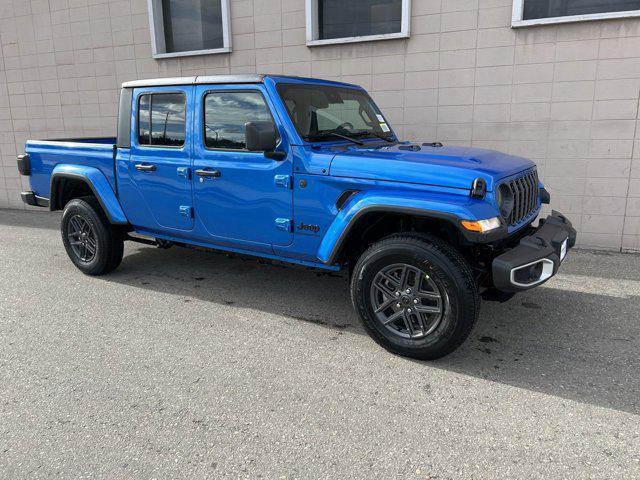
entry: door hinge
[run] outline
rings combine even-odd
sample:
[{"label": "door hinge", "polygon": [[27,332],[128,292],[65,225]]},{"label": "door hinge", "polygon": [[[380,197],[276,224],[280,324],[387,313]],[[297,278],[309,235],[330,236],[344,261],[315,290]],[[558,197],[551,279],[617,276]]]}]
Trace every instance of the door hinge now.
[{"label": "door hinge", "polygon": [[192,218],[193,216],[193,210],[191,206],[184,205],[180,205],[179,208],[180,215],[187,218]]},{"label": "door hinge", "polygon": [[291,176],[289,175],[275,175],[274,177],[275,185],[279,187],[282,187],[286,189],[290,189],[292,184],[291,181]]},{"label": "door hinge", "polygon": [[182,177],[188,179],[192,178],[191,177],[190,172],[190,168],[188,167],[178,167],[177,169],[177,173],[178,177]]},{"label": "door hinge", "polygon": [[291,232],[291,227],[292,223],[291,219],[285,218],[276,218],[275,221],[276,228],[283,231],[290,232]]}]

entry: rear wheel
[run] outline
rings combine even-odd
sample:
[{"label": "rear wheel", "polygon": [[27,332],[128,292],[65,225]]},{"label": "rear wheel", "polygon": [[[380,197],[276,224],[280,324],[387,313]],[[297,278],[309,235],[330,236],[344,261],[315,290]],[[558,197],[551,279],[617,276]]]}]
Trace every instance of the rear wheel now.
[{"label": "rear wheel", "polygon": [[463,343],[470,333],[478,317],[479,301],[477,286],[469,267],[464,259],[457,251],[437,238],[426,235],[422,236],[398,235],[383,240],[373,245],[362,254],[353,271],[351,290],[353,304],[369,334],[381,345],[392,352],[419,359],[434,359],[447,355]]},{"label": "rear wheel", "polygon": [[111,272],[120,265],[123,255],[124,241],[122,232],[118,227],[111,224],[104,213],[98,201],[92,196],[73,199],[67,203],[62,214],[61,229],[63,243],[70,259],[82,272],[91,275],[101,275]]}]

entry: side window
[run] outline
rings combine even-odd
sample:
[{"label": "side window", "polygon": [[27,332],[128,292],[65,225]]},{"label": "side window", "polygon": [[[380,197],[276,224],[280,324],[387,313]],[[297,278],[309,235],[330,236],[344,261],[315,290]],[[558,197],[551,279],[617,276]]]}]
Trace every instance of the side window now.
[{"label": "side window", "polygon": [[206,94],[204,101],[204,122],[205,144],[207,148],[228,149],[241,150],[246,148],[245,129],[244,124],[250,121],[273,121],[269,110],[261,93],[252,91],[244,92],[215,92]]},{"label": "side window", "polygon": [[184,145],[185,139],[185,124],[186,98],[183,93],[159,93],[155,94],[144,94],[139,97],[138,116],[138,144],[165,147],[179,147]]},{"label": "side window", "polygon": [[144,94],[139,97],[138,114],[138,143],[141,145],[150,145],[150,94]]}]

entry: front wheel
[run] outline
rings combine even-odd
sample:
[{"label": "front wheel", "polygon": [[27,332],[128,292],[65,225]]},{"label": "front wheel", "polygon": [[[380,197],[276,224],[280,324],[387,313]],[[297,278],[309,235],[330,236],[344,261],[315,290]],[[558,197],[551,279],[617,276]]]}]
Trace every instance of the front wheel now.
[{"label": "front wheel", "polygon": [[443,357],[459,347],[469,335],[478,317],[480,304],[476,282],[466,261],[456,250],[436,237],[428,236],[397,235],[377,242],[362,254],[354,269],[351,284],[351,293],[353,304],[369,334],[381,345],[393,353],[424,360]]},{"label": "front wheel", "polygon": [[119,266],[123,256],[124,239],[120,229],[110,223],[97,200],[92,196],[73,199],[67,203],[62,214],[61,229],[63,243],[69,257],[76,267],[86,274],[91,275],[102,275],[110,272]]}]

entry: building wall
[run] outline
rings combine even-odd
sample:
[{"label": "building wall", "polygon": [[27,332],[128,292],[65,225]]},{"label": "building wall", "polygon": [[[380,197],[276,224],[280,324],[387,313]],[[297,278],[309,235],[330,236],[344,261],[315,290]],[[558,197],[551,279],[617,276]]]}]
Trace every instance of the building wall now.
[{"label": "building wall", "polygon": [[510,29],[511,0],[412,0],[411,38],[310,48],[305,45],[305,0],[231,0],[233,53],[157,60],[151,57],[147,0],[0,0],[0,158],[0,207],[24,208],[18,194],[28,183],[17,175],[15,159],[26,139],[115,134],[118,87],[122,81],[144,77],[250,72],[281,73],[322,77],[359,83],[371,92],[401,137],[487,147],[533,158],[552,196],[552,207],[569,215],[580,232],[579,244],[589,247],[640,250],[640,122],[638,113],[640,85],[640,19],[604,21]]}]

